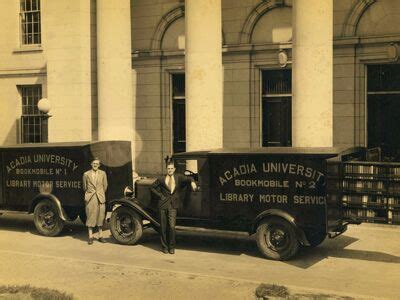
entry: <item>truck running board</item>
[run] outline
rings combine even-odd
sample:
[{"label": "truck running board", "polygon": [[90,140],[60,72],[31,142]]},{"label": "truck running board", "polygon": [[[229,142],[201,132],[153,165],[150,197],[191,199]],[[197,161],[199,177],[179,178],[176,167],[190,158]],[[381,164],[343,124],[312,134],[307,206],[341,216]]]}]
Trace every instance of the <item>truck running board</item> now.
[{"label": "truck running board", "polygon": [[331,232],[328,233],[329,238],[335,238],[343,233],[347,230],[347,226],[350,224],[359,225],[363,222],[355,218],[350,217],[345,219],[343,224],[340,230],[339,231]]}]

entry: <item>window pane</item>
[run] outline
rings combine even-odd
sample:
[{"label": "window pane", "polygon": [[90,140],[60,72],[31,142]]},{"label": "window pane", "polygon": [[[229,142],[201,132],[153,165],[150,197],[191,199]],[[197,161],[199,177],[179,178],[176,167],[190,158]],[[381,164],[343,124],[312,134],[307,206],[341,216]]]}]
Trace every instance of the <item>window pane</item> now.
[{"label": "window pane", "polygon": [[186,151],[186,142],[185,109],[185,74],[173,74],[172,77],[172,120],[173,152],[175,153],[182,152]]},{"label": "window pane", "polygon": [[172,75],[173,97],[184,97],[185,95],[185,74],[174,74]]},{"label": "window pane", "polygon": [[367,82],[368,86],[368,92],[385,91],[400,91],[400,64],[391,64],[389,65],[369,65],[368,68]]},{"label": "window pane", "polygon": [[40,44],[40,35],[38,34],[34,34],[34,43],[36,44]]},{"label": "window pane", "polygon": [[22,44],[39,44],[41,40],[40,31],[41,33],[40,18],[40,0],[27,0],[25,1],[21,0],[21,10],[20,14],[21,16],[20,20],[21,24],[21,40]]},{"label": "window pane", "polygon": [[[22,109],[23,115],[21,118],[21,129],[22,131],[21,136],[23,142],[40,142],[47,139],[47,135],[46,137],[43,136],[42,131],[47,133],[47,125],[46,116],[39,111],[37,105],[39,100],[42,96],[42,87],[39,85],[33,85],[31,86],[24,86],[20,87],[22,103]],[[42,116],[37,115],[42,114]]]},{"label": "window pane", "polygon": [[262,146],[266,147],[271,146],[291,146],[291,95],[291,69],[287,70],[267,70],[262,72],[262,92],[263,96],[262,101]]},{"label": "window pane", "polygon": [[270,94],[291,94],[291,85],[292,87],[291,78],[291,69],[285,69],[283,70],[266,70],[262,72],[263,80],[262,93],[263,95]]},{"label": "window pane", "polygon": [[381,147],[382,150],[385,156],[396,156],[400,154],[400,136],[397,131],[392,129],[400,128],[400,95],[391,94],[387,95],[368,95],[368,120],[367,124],[368,130],[368,147]]}]

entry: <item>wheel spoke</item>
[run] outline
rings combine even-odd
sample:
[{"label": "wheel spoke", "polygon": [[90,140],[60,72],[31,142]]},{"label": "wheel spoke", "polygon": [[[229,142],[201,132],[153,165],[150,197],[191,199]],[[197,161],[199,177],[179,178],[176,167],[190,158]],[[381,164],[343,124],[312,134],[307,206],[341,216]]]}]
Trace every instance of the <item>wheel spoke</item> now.
[{"label": "wheel spoke", "polygon": [[50,229],[54,228],[55,224],[55,214],[51,207],[48,205],[44,205],[41,209],[39,214],[38,215],[40,223],[43,228]]},{"label": "wheel spoke", "polygon": [[134,230],[133,229],[134,224],[131,216],[129,215],[119,215],[117,218],[117,225],[118,233],[123,236],[126,237],[127,237],[133,234]]},{"label": "wheel spoke", "polygon": [[114,237],[119,243],[132,245],[136,243],[141,237],[143,228],[142,229],[141,219],[133,209],[123,206],[121,206],[112,211],[110,226],[111,232]]},{"label": "wheel spoke", "polygon": [[286,248],[288,245],[289,242],[290,244],[289,238],[285,230],[279,226],[275,226],[271,225],[267,228],[265,236],[265,240],[269,248],[275,251],[279,251]]}]

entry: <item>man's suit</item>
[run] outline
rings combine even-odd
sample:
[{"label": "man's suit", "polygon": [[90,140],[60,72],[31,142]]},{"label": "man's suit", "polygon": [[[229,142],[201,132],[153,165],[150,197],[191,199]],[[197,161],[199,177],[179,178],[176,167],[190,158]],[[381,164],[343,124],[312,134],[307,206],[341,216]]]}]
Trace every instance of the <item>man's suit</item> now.
[{"label": "man's suit", "polygon": [[167,184],[169,175],[165,175],[158,178],[156,180],[151,187],[151,191],[157,197],[160,216],[161,236],[161,244],[164,249],[175,249],[175,226],[177,213],[177,209],[181,206],[185,190],[185,186],[188,186],[193,180],[192,178],[179,174],[173,174],[175,186],[173,190],[171,191]]},{"label": "man's suit", "polygon": [[87,217],[86,226],[91,227],[102,226],[105,218],[105,204],[106,200],[105,195],[108,185],[106,173],[101,170],[97,170],[95,173],[93,170],[86,171],[83,176],[83,188],[85,192],[85,197],[84,197],[86,213]]}]

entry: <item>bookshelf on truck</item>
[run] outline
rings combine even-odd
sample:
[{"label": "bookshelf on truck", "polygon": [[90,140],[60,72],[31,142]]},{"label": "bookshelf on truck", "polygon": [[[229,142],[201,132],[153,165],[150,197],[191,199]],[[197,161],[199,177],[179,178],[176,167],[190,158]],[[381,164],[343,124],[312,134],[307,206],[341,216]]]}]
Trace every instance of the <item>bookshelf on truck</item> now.
[{"label": "bookshelf on truck", "polygon": [[367,148],[365,151],[361,151],[358,155],[347,161],[337,162],[333,162],[328,169],[329,185],[331,188],[330,192],[336,197],[340,197],[345,217],[356,219],[363,222],[385,223],[392,224],[400,224],[400,162],[386,161],[382,161],[381,154],[370,159]]}]

